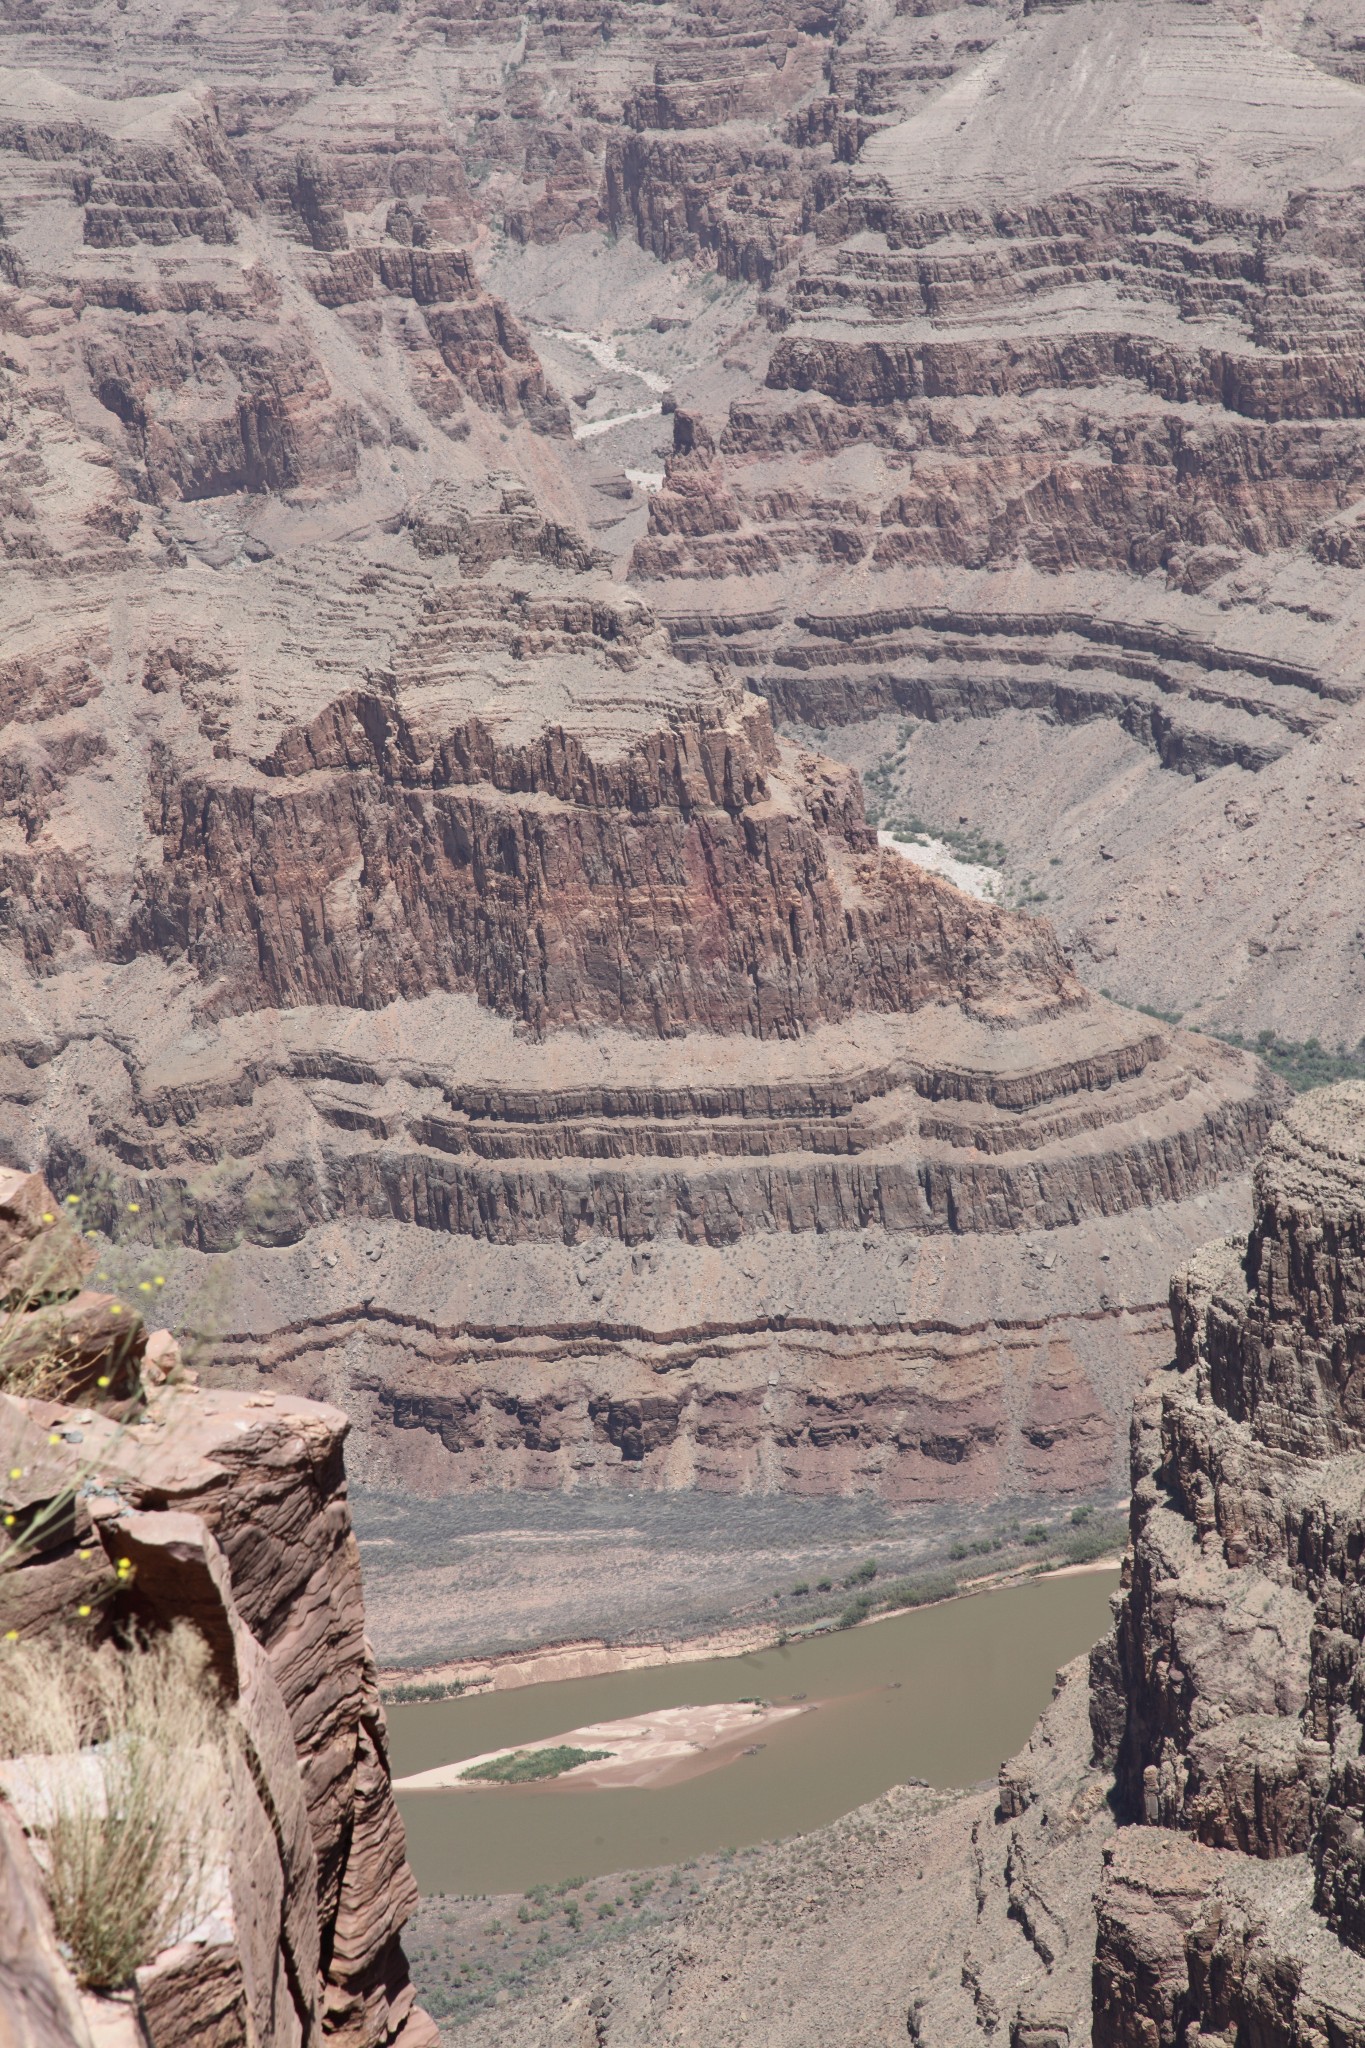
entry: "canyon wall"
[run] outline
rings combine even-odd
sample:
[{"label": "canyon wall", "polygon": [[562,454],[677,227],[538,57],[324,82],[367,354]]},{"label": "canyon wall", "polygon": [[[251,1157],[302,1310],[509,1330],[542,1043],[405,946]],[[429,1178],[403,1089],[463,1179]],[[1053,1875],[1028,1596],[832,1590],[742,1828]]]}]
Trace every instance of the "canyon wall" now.
[{"label": "canyon wall", "polygon": [[1092,1714],[1099,1756],[1116,1764],[1116,1804],[1129,1825],[1114,1840],[1098,1899],[1094,2039],[1098,2045],[1211,2038],[1354,2042],[1365,2039],[1365,1925],[1362,1921],[1361,1472],[1362,1236],[1365,1220],[1365,1087],[1354,1083],[1303,1098],[1276,1129],[1256,1175],[1257,1215],[1249,1238],[1210,1246],[1174,1282],[1177,1360],[1154,1380],[1135,1418],[1132,1548],[1115,1635],[1094,1657]]},{"label": "canyon wall", "polygon": [[[1169,781],[1268,775],[1284,746],[1334,748],[1356,697],[1343,617],[1314,601],[1259,610],[1254,646],[1176,551],[1114,554],[1172,448],[1174,525],[1234,512],[1247,546],[1298,544],[1354,477],[1350,183],[1284,217],[1283,190],[1347,149],[1359,90],[1328,26],[1298,58],[1272,38],[1246,75],[1289,139],[1248,198],[1246,110],[1228,116],[1216,191],[1191,200],[1191,114],[1177,94],[1169,166],[1155,163],[1153,110],[1187,60],[1207,87],[1239,74],[1250,35],[1218,9],[1084,7],[1019,18],[997,5],[892,16],[735,5],[511,13],[440,6],[215,9],[101,0],[80,15],[42,3],[0,23],[0,313],[6,333],[0,938],[7,956],[0,1145],[14,1167],[40,1165],[108,1243],[107,1272],[161,1276],[208,1375],[332,1400],[358,1423],[352,1467],[377,1484],[699,1486],[941,1500],[1100,1492],[1117,1483],[1131,1387],[1163,1356],[1166,1276],[1199,1242],[1242,1221],[1246,1169],[1281,1098],[1252,1056],[1112,1005],[1077,977],[1074,933],[960,892],[876,839],[854,771],[788,732],[897,706],[929,731],[987,710],[1120,730]],[[1093,59],[1109,85],[1056,160],[977,161],[998,104],[1017,127],[1041,91]],[[1099,147],[1127,50],[1161,28],[1127,127],[1146,198],[1118,193]],[[984,511],[1023,478],[1066,545],[1036,545],[1034,514]],[[1213,907],[1162,897],[1189,948],[1209,950]],[[923,521],[977,534],[925,553]],[[1344,592],[1356,571],[1317,552],[1313,569]]]},{"label": "canyon wall", "polygon": [[225,1748],[229,1806],[222,1860],[193,1924],[137,1971],[130,1989],[78,1991],[55,1944],[38,1861],[24,1839],[25,1815],[41,1837],[42,1814],[27,1807],[24,1764],[0,1764],[0,1885],[5,1902],[0,2020],[8,2038],[54,2048],[181,2048],[192,2039],[230,2048],[302,2048],[325,2040],[355,2048],[431,2048],[437,2031],[415,2002],[399,1935],[417,1897],[389,1779],[384,1715],[364,1626],[359,1557],[349,1518],[342,1450],[348,1423],[338,1411],[285,1396],[205,1393],[187,1373],[166,1330],[149,1332],[128,1305],[105,1291],[64,1287],[90,1258],[37,1175],[0,1175],[0,1276],[7,1304],[4,1380],[20,1385],[27,1360],[62,1398],[0,1392],[5,1537],[0,1552],[0,1632],[8,1645],[87,1635],[91,1648],[188,1621],[205,1641],[230,1726]]},{"label": "canyon wall", "polygon": [[[1362,860],[1357,769],[1362,714],[1360,257],[1364,176],[1360,60],[1344,17],[1269,8],[1096,4],[1037,9],[933,8],[845,19],[826,60],[826,96],[790,120],[760,172],[717,151],[716,134],[625,143],[614,211],[655,248],[670,192],[708,183],[706,218],[764,199],[774,253],[745,346],[746,388],[684,390],[672,455],[631,566],[689,658],[734,662],[782,719],[821,732],[826,747],[885,773],[885,812],[1000,844],[1019,883],[1039,878],[1086,979],[1202,1024],[1355,1045],[1365,1025],[1357,900]],[[735,259],[698,225],[722,268]]]}]

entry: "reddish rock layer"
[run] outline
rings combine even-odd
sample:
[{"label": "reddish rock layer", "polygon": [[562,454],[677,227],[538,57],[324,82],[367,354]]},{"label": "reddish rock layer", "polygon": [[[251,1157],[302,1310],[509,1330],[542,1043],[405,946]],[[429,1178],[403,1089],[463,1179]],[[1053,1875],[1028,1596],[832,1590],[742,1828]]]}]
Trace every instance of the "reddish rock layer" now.
[{"label": "reddish rock layer", "polygon": [[[139,1332],[147,1399],[109,1385],[128,1353],[129,1309],[104,1296],[98,1342],[87,1310],[84,1364],[67,1370],[69,1401],[0,1396],[6,1478],[0,1487],[14,1555],[0,1574],[0,1615],[21,1641],[66,1627],[79,1606],[99,1640],[132,1622],[153,1631],[187,1619],[205,1636],[233,1722],[227,1862],[232,1926],[218,1918],[138,1971],[137,1996],[150,2048],[176,2048],[209,2032],[218,2043],[428,2047],[435,2029],[415,2004],[398,1935],[416,1897],[389,1783],[384,1719],[365,1633],[358,1553],[350,1527],[341,1450],[347,1424],[338,1411],[281,1396],[206,1395],[185,1380],[167,1333]],[[41,1880],[5,1821],[5,1880],[21,1887],[35,1932],[24,1970],[0,1984],[0,2006],[22,2037],[87,2045],[98,2014],[89,1999],[82,2017],[63,1966],[43,1943]],[[0,1221],[23,1246],[66,1255],[73,1235],[53,1219],[56,1203],[36,1177],[10,1176],[0,1192]],[[51,1317],[21,1292],[14,1314]],[[4,1277],[22,1280],[23,1260],[9,1257]]]}]

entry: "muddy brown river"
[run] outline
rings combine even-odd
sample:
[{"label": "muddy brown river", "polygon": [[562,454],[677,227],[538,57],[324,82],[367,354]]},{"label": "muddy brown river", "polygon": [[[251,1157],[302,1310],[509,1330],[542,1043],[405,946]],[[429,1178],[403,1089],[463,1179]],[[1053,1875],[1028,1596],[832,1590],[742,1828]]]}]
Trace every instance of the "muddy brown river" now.
[{"label": "muddy brown river", "polygon": [[751,1655],[549,1684],[452,1701],[390,1708],[394,1776],[662,1707],[757,1698],[777,1702],[803,1695],[818,1708],[769,1729],[763,1747],[684,1783],[649,1789],[601,1789],[565,1783],[400,1794],[413,1867],[423,1892],[475,1894],[526,1890],[535,1884],[650,1867],[802,1832],[825,1824],[909,1777],[945,1787],[977,1784],[1020,1746],[1050,1696],[1056,1669],[1086,1649],[1106,1630],[1116,1570],[1042,1579]]}]

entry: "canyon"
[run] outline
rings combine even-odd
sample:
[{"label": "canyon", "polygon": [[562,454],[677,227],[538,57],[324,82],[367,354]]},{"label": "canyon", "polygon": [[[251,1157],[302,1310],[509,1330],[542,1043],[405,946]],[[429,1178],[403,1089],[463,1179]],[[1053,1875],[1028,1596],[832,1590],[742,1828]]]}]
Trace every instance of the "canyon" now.
[{"label": "canyon", "polygon": [[[144,1969],[116,2012],[82,2009],[12,1800],[0,1801],[0,2015],[56,2044],[98,2037],[429,2044],[400,1939],[412,1902],[341,1461],[375,1498],[745,1495],[917,1514],[1101,1500],[1131,1483],[1130,1539],[1113,1626],[990,1789],[900,1788],[831,1828],[762,1851],[740,1886],[543,1973],[515,2010],[475,2014],[463,2037],[584,2048],[691,2041],[1051,2048],[1357,2048],[1365,2041],[1360,1526],[1365,1084],[1290,1097],[1243,1040],[1362,1043],[1365,45],[1354,0],[659,0],[0,0],[0,1236],[8,1318],[62,1361],[62,1399],[4,1398],[6,1514],[48,1533],[3,1590],[21,1635],[80,1610],[203,1631],[235,1733],[229,1920]],[[991,901],[929,871],[924,839],[999,879]],[[153,1300],[184,1348],[128,1312]]]},{"label": "canyon", "polygon": [[[1164,1355],[1168,1271],[1246,1213],[1246,1170],[1284,1096],[1250,1054],[1167,1021],[1358,1034],[1354,745],[1358,66],[1347,13],[1091,3],[1062,10],[573,6],[524,14],[442,5],[35,5],[6,11],[0,154],[6,582],[0,932],[8,956],[0,1144],[79,1199],[116,1275],[157,1276],[205,1374],[333,1401],[355,1420],[354,1473],[379,1489],[697,1488],[962,1503],[1112,1492],[1133,1388]],[[929,786],[935,825],[1061,835],[1056,921],[964,896],[877,838]],[[1032,796],[997,793],[1021,747]]]},{"label": "canyon", "polygon": [[[1352,2048],[1365,2039],[1365,1933],[1361,1920],[1361,1263],[1365,1212],[1365,1084],[1303,1095],[1273,1132],[1257,1171],[1251,1231],[1212,1242],[1176,1273],[1170,1296],[1176,1355],[1144,1388],[1133,1411],[1130,1539],[1111,1633],[1058,1675],[1052,1706],[989,1791],[899,1787],[833,1826],[769,1846],[666,1927],[634,1929],[611,1949],[553,1966],[521,1998],[513,2038],[529,2043],[807,2042],[815,2029],[856,2044],[908,2038],[923,2048],[996,2040],[1020,2048],[1188,2048],[1192,2042]],[[508,2038],[506,2014],[472,2014],[460,2036],[475,2043]]]}]

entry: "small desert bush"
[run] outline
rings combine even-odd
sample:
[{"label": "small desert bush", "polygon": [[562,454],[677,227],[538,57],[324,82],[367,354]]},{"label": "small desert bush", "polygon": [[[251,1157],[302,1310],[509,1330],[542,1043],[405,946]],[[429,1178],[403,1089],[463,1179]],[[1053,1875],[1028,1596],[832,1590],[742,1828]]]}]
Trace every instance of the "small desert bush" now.
[{"label": "small desert bush", "polygon": [[95,1649],[78,1637],[6,1644],[0,1657],[0,1756],[27,1760],[18,1773],[19,1804],[44,1870],[57,1933],[82,1984],[105,1989],[127,1984],[136,1969],[185,1933],[207,1911],[222,1852],[225,1715],[208,1672],[206,1647],[196,1632],[181,1622],[165,1635]]},{"label": "small desert bush", "polygon": [[460,1697],[466,1689],[463,1680],[397,1683],[381,1688],[381,1697],[386,1705],[396,1705],[447,1701]]},{"label": "small desert bush", "polygon": [[1096,1516],[1068,1534],[1062,1546],[1063,1553],[1070,1563],[1088,1563],[1110,1556],[1121,1555],[1126,1546],[1128,1531],[1126,1519],[1120,1516]]}]

